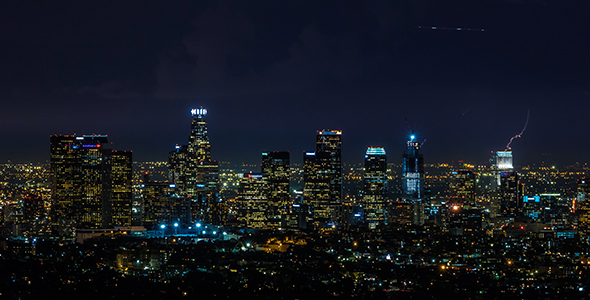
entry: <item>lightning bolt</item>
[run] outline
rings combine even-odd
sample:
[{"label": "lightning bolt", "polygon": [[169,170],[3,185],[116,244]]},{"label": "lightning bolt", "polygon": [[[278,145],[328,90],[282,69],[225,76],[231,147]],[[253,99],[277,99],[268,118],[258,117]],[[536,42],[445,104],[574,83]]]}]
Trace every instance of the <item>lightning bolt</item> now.
[{"label": "lightning bolt", "polygon": [[514,139],[519,138],[521,138],[522,135],[526,129],[529,121],[530,109],[527,109],[527,118],[524,127],[520,133],[512,137],[506,147],[506,150],[510,150],[511,148],[510,146]]}]

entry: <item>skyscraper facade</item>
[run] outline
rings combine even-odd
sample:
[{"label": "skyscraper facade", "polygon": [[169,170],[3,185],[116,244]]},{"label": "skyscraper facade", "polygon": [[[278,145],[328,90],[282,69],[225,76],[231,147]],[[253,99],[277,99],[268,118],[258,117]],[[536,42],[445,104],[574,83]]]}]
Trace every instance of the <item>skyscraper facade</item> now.
[{"label": "skyscraper facade", "polygon": [[387,223],[386,213],[387,185],[387,159],[385,150],[381,147],[369,147],[366,152],[365,159],[365,164],[363,181],[364,185],[363,192],[363,204],[365,219],[370,229],[374,229],[379,225]]},{"label": "skyscraper facade", "polygon": [[403,156],[402,173],[402,201],[412,204],[413,213],[412,224],[415,225],[422,225],[424,222],[424,165],[423,156],[420,152],[421,144],[414,140],[416,136],[412,135],[406,144],[406,149]]},{"label": "skyscraper facade", "polygon": [[499,200],[500,215],[508,217],[512,217],[520,215],[521,210],[522,206],[522,194],[520,188],[518,172],[514,171],[512,172],[504,172],[500,173]]},{"label": "skyscraper facade", "polygon": [[502,216],[503,210],[501,207],[501,203],[506,201],[502,200],[502,196],[501,185],[502,185],[501,181],[502,173],[509,173],[513,171],[513,153],[509,149],[504,151],[500,151],[492,152],[492,156],[490,160],[491,164],[491,169],[493,178],[491,183],[490,200],[490,216],[495,217]]},{"label": "skyscraper facade", "polygon": [[132,200],[132,151],[119,151],[113,150],[111,153],[111,161],[112,199],[112,221],[114,226],[131,226]]},{"label": "skyscraper facade", "polygon": [[[106,135],[87,135],[81,136],[55,135],[50,137],[50,159],[52,196],[51,211],[51,224],[62,228],[71,227],[92,229],[99,228],[110,228],[113,224],[113,218],[119,222],[127,223],[127,215],[130,223],[131,205],[132,200],[130,191],[131,181],[131,152],[108,150],[108,141]],[[113,195],[115,199],[115,207],[113,207]]]},{"label": "skyscraper facade", "polygon": [[583,178],[578,180],[577,185],[577,195],[575,204],[576,208],[576,213],[578,217],[578,232],[580,237],[587,240],[590,236],[590,200],[589,196],[590,190],[590,180],[587,178]]},{"label": "skyscraper facade", "polygon": [[325,226],[332,221],[333,215],[333,209],[331,203],[331,191],[332,175],[331,170],[332,156],[327,152],[304,152],[303,163],[303,178],[304,182],[303,199],[303,204],[307,205],[312,213],[312,219],[309,223],[313,223],[316,228]]},{"label": "skyscraper facade", "polygon": [[324,152],[329,154],[329,178],[330,184],[329,201],[332,212],[331,218],[335,221],[337,221],[341,218],[336,213],[340,211],[338,208],[342,202],[342,131],[338,130],[323,130],[318,132],[316,139],[316,152]]},{"label": "skyscraper facade", "polygon": [[464,168],[459,169],[451,171],[450,177],[451,177],[450,185],[450,189],[453,197],[461,200],[461,205],[468,209],[475,208],[476,206],[475,185],[476,187],[475,177],[475,173],[471,170]]},{"label": "skyscraper facade", "polygon": [[190,203],[188,197],[180,196],[175,192],[175,185],[167,182],[152,182],[145,179],[142,188],[143,214],[142,223],[146,228],[155,229],[159,229],[161,225],[170,226],[176,222],[184,227],[191,226],[191,216]]},{"label": "skyscraper facade", "polygon": [[267,211],[269,207],[269,202],[267,197],[268,193],[268,186],[266,177],[264,174],[256,173],[244,173],[239,182],[239,194],[238,199],[239,203],[238,216],[238,220],[245,226],[249,228],[268,228]]},{"label": "skyscraper facade", "polygon": [[270,227],[281,227],[281,218],[286,209],[289,199],[290,175],[290,153],[285,151],[274,151],[272,152],[263,152],[261,168],[266,180],[267,186],[267,200],[268,202],[266,211],[267,225]]},{"label": "skyscraper facade", "polygon": [[192,119],[191,124],[191,132],[189,138],[188,145],[182,146],[176,146],[174,150],[169,153],[169,166],[170,182],[176,185],[179,196],[190,198],[191,208],[192,222],[206,222],[212,224],[218,225],[224,217],[220,213],[222,204],[219,203],[219,168],[217,162],[211,159],[210,147],[207,122],[206,123],[207,109],[201,108],[191,110]]}]

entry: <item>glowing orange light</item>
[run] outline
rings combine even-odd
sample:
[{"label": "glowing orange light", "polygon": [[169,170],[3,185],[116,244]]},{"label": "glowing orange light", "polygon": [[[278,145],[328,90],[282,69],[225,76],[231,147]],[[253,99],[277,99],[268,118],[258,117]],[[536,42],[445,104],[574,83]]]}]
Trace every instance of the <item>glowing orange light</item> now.
[{"label": "glowing orange light", "polygon": [[454,210],[458,210],[459,208],[459,206],[455,205],[451,208]]}]

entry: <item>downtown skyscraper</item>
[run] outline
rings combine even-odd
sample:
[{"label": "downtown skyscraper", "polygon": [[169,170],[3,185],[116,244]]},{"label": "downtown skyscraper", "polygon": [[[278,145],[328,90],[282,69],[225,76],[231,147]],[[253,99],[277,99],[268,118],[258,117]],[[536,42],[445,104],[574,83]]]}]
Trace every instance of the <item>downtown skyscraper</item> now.
[{"label": "downtown skyscraper", "polygon": [[331,205],[334,206],[341,204],[342,198],[342,131],[336,130],[323,130],[318,133],[316,139],[316,152],[324,152],[329,154],[329,170],[330,192],[329,200]]},{"label": "downtown skyscraper", "polygon": [[369,147],[366,152],[365,159],[365,163],[363,181],[363,204],[365,220],[368,224],[369,229],[375,229],[378,225],[382,225],[386,224],[387,185],[388,181],[387,176],[387,159],[385,150],[381,147]]},{"label": "downtown skyscraper", "polygon": [[281,221],[282,215],[285,211],[290,197],[289,191],[290,183],[290,153],[286,151],[271,151],[262,153],[262,161],[261,168],[266,180],[268,186],[267,193],[267,199],[268,203],[266,211],[267,226],[276,228],[281,226]]},{"label": "downtown skyscraper", "polygon": [[191,131],[187,145],[179,146],[169,153],[169,181],[174,184],[179,196],[190,198],[191,222],[201,221],[216,225],[222,222],[223,216],[221,212],[223,210],[222,203],[219,202],[219,167],[217,162],[211,158],[209,137],[208,136],[208,128],[206,120],[207,110],[201,107],[201,108],[191,110],[192,119],[191,124]]},{"label": "downtown skyscraper", "polygon": [[402,201],[411,205],[413,217],[411,223],[414,225],[424,225],[424,165],[423,156],[420,152],[421,144],[415,140],[415,136],[411,134],[410,139],[406,143],[406,149],[403,155],[402,174]]},{"label": "downtown skyscraper", "polygon": [[590,180],[587,178],[580,178],[577,183],[577,195],[575,203],[575,209],[577,214],[578,220],[578,232],[581,238],[587,240],[590,236],[590,200],[589,196],[590,192]]},{"label": "downtown skyscraper", "polygon": [[303,197],[303,204],[307,206],[311,212],[309,223],[313,223],[315,228],[324,227],[333,220],[333,208],[330,201],[331,197],[331,173],[330,175],[331,158],[328,152],[309,152],[304,152],[303,163],[303,178],[304,182]]},{"label": "downtown skyscraper", "polygon": [[131,168],[132,160],[132,151],[116,151],[109,149],[107,135],[85,135],[81,136],[67,135],[55,135],[50,137],[50,153],[51,183],[52,198],[51,203],[51,224],[62,233],[72,228],[97,229],[131,225],[131,212],[132,192],[131,188],[132,174]]},{"label": "downtown skyscraper", "polygon": [[503,151],[496,151],[493,155],[491,161],[492,165],[491,166],[493,177],[490,196],[491,216],[496,217],[513,217],[522,212],[522,199],[521,187],[519,183],[518,173],[513,169],[513,152],[510,150],[505,150]]},{"label": "downtown skyscraper", "polygon": [[342,156],[341,152],[342,146],[342,131],[334,130],[323,130],[318,132],[316,139],[316,151],[306,151],[303,158],[304,184],[303,198],[304,204],[308,206],[312,212],[313,223],[316,228],[325,227],[331,224],[338,223],[341,219],[340,211],[340,206],[342,202]]},{"label": "downtown skyscraper", "polygon": [[461,206],[472,209],[476,207],[476,197],[475,193],[476,179],[474,171],[465,167],[463,167],[452,171],[450,175],[450,187],[451,195],[455,198],[460,201]]}]

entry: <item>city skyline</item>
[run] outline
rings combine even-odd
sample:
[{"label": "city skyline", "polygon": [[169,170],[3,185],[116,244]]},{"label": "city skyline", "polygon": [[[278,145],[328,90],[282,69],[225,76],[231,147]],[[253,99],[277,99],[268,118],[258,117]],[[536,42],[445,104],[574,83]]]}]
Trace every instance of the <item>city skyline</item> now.
[{"label": "city skyline", "polygon": [[212,154],[219,161],[255,163],[263,151],[288,151],[293,153],[293,164],[302,164],[300,153],[311,148],[316,131],[334,128],[342,130],[342,162],[362,164],[364,151],[370,146],[385,147],[393,163],[403,154],[403,144],[412,130],[424,144],[426,163],[458,161],[486,162],[491,152],[504,150],[511,139],[526,129],[511,145],[515,165],[548,163],[557,165],[589,162],[587,117],[590,110],[590,83],[588,50],[585,12],[588,4],[533,1],[503,1],[479,3],[460,1],[443,4],[431,1],[410,4],[370,2],[356,3],[251,3],[228,2],[139,5],[131,2],[108,5],[2,3],[3,27],[12,29],[0,33],[4,46],[0,51],[2,109],[0,113],[0,162],[47,161],[46,137],[56,134],[91,133],[107,134],[117,149],[133,150],[137,161],[164,161],[170,148],[186,138],[189,109],[202,106],[209,109],[210,140],[216,146]]}]

